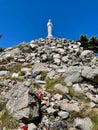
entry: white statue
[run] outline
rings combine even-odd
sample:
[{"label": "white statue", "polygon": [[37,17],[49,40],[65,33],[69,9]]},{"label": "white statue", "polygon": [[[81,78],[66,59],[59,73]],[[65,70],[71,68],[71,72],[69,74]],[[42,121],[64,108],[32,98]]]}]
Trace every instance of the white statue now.
[{"label": "white statue", "polygon": [[50,18],[47,24],[48,34],[47,38],[48,37],[49,38],[53,37],[52,34],[52,27],[53,25]]}]

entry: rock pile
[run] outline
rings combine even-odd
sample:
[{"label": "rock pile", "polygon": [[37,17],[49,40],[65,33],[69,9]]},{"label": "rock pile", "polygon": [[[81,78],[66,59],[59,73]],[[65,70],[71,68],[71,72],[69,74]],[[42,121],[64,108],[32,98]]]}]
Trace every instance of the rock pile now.
[{"label": "rock pile", "polygon": [[[9,113],[14,117],[19,120],[23,123],[27,123],[30,130],[43,130],[41,129],[47,130],[47,129],[51,130],[55,129],[56,130],[79,130],[77,129],[86,130],[92,130],[94,125],[91,117],[89,112],[97,110],[98,104],[98,57],[96,57],[93,51],[88,50],[84,50],[80,47],[80,43],[69,40],[58,38],[48,38],[42,39],[34,40],[28,43],[22,43],[15,47],[7,49],[0,55],[0,78],[1,76],[0,83],[0,92],[2,97],[3,95],[6,99],[6,107]],[[39,95],[39,91],[42,91],[42,100],[40,101]]]}]

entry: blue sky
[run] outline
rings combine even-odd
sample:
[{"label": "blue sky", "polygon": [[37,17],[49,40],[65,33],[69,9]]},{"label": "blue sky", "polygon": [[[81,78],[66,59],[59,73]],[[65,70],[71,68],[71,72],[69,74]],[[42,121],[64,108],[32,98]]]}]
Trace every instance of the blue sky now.
[{"label": "blue sky", "polygon": [[85,34],[89,37],[93,36],[93,35],[98,37],[98,0],[0,0],[0,31],[3,35],[3,36],[0,40],[0,47],[9,47],[14,46],[24,41],[28,42],[39,38],[45,38],[47,35],[47,26],[46,26],[48,19],[52,19],[53,27],[53,36],[56,37],[77,40],[81,34]]}]

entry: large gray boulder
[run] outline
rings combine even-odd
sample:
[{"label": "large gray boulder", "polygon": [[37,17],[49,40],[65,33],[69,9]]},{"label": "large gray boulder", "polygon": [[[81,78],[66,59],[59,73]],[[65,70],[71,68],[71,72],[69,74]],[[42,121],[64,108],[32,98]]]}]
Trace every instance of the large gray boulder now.
[{"label": "large gray boulder", "polygon": [[91,61],[95,56],[94,52],[90,50],[84,50],[81,54],[80,56],[83,62],[83,63],[87,63],[91,62]]},{"label": "large gray boulder", "polygon": [[74,121],[74,123],[75,127],[79,129],[80,130],[92,130],[93,126],[93,125],[90,118],[86,117],[88,118],[76,118]]},{"label": "large gray boulder", "polygon": [[98,83],[98,68],[97,67],[94,69],[90,68],[92,67],[84,66],[84,68],[82,72],[82,77],[83,77],[94,82]]},{"label": "large gray boulder", "polygon": [[68,84],[73,83],[77,83],[83,80],[82,75],[81,77],[81,73],[83,69],[83,67],[81,66],[72,66],[68,67],[65,71],[64,76],[64,82]]},{"label": "large gray boulder", "polygon": [[21,120],[28,120],[26,121],[34,120],[39,117],[40,105],[39,99],[38,98],[33,92],[31,87],[30,86],[30,82],[25,82],[21,84],[18,84],[8,92],[8,94],[6,98],[7,98],[7,102],[6,107],[9,113],[14,117]]}]

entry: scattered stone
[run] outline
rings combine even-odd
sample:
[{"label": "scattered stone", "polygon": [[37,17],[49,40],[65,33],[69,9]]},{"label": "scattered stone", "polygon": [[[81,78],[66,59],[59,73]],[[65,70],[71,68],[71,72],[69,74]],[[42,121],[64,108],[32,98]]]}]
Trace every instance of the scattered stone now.
[{"label": "scattered stone", "polygon": [[8,71],[0,71],[0,75],[2,76],[3,75],[7,75]]},{"label": "scattered stone", "polygon": [[13,77],[18,78],[19,74],[20,73],[13,73],[12,76],[12,78],[15,78]]},{"label": "scattered stone", "polygon": [[80,84],[73,84],[73,86],[74,90],[78,92],[82,92],[82,90],[80,86],[78,85]]},{"label": "scattered stone", "polygon": [[70,111],[74,111],[79,112],[80,110],[79,105],[78,107],[78,102],[72,103],[66,103],[68,102],[63,100],[60,102],[60,106],[61,110]]},{"label": "scattered stone", "polygon": [[54,114],[56,111],[54,108],[50,107],[48,108],[47,109],[47,113],[50,114]]},{"label": "scattered stone", "polygon": [[64,111],[60,111],[59,113],[58,111],[58,115],[63,119],[67,119],[69,115],[69,113]]},{"label": "scattered stone", "polygon": [[29,124],[28,125],[28,130],[37,130],[37,126],[35,124],[31,123]]},{"label": "scattered stone", "polygon": [[57,84],[53,87],[58,90],[59,90],[63,93],[69,93],[69,91],[68,87],[65,86],[61,84]]},{"label": "scattered stone", "polygon": [[[89,106],[92,110],[98,107],[98,59],[95,55],[91,50],[83,50],[79,43],[73,41],[60,38],[56,38],[52,37],[53,38],[44,38],[46,39],[41,38],[37,40],[33,40],[29,43],[22,42],[19,46],[12,48],[6,49],[0,56],[0,97],[6,97],[6,103],[7,101],[6,107],[9,113],[14,117],[20,120],[24,123],[28,123],[30,130],[35,129],[41,130],[41,129],[45,130],[49,129],[50,130],[75,130],[79,129],[84,130],[92,130],[91,120],[87,118],[81,118],[79,117],[74,120],[75,121],[70,123],[69,120],[65,120],[68,118],[70,119],[70,112],[72,111],[81,112],[82,108],[85,107],[85,103],[79,98],[71,94],[69,86],[73,87],[76,93],[81,92],[86,99],[90,99]],[[47,89],[46,83],[47,79],[54,82],[54,90]],[[26,74],[22,76],[23,82],[17,78],[23,70]],[[39,92],[41,89],[43,92],[43,97],[41,101],[39,99]],[[17,79],[15,81],[12,77],[10,80],[10,74]],[[33,83],[40,85],[40,87],[34,86],[33,87]],[[42,72],[44,76],[45,71],[45,78],[42,79]],[[59,79],[56,84],[54,79]],[[34,122],[39,123],[38,125],[32,124]],[[9,71],[13,69],[13,74]],[[62,80],[65,82],[63,84]],[[0,114],[3,112],[1,110]],[[53,92],[55,90],[58,91]],[[57,94],[53,93],[57,92]]]},{"label": "scattered stone", "polygon": [[61,100],[63,96],[57,93],[58,94],[56,94],[52,97],[56,100]]}]

